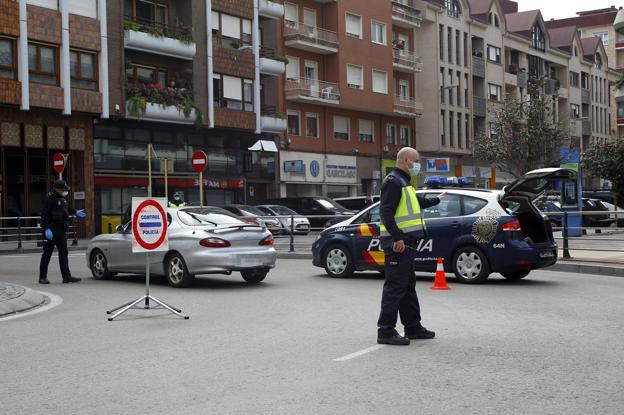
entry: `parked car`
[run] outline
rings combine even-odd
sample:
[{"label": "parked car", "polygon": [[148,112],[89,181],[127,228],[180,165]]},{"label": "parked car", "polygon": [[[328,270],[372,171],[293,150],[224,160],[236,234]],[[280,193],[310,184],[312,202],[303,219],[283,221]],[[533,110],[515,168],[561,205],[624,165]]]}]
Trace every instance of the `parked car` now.
[{"label": "parked car", "polygon": [[260,225],[267,227],[272,234],[277,235],[284,233],[284,229],[281,224],[280,221],[274,218],[267,218],[265,214],[260,210],[253,206],[238,204],[222,206],[222,208],[232,213],[247,222]]},{"label": "parked car", "polygon": [[362,196],[348,197],[334,198],[333,200],[348,209],[355,211],[360,211],[365,208],[380,200],[380,195],[375,195],[373,196]]},{"label": "parked car", "polygon": [[310,231],[310,223],[308,219],[298,214],[298,213],[287,207],[279,205],[260,205],[255,207],[260,210],[267,216],[280,216],[275,219],[279,220],[283,229],[285,234],[290,234],[292,229],[294,234],[300,234],[307,235]]},{"label": "parked car", "polygon": [[[542,197],[535,201],[536,207],[547,215],[553,226],[558,227],[563,227],[563,210],[560,202],[557,197],[551,196],[546,197]],[[615,214],[604,213],[606,214],[591,214],[583,215],[582,220],[582,226],[585,228],[610,227],[615,221]],[[596,199],[582,198],[582,212],[606,212],[613,209],[608,207],[606,202]],[[547,214],[555,213],[551,215]]]},{"label": "parked car", "polygon": [[[554,181],[571,179],[576,174],[570,170],[555,168],[533,170],[501,190],[450,188],[417,190],[418,194],[427,197],[435,197],[443,191],[447,193],[440,204],[422,210],[429,237],[421,240],[415,248],[417,252],[415,262],[416,270],[434,272],[438,257],[444,258],[447,272],[454,272],[459,282],[478,283],[485,281],[492,272],[500,272],[506,279],[516,280],[526,277],[531,270],[550,266],[557,261],[557,248],[549,221],[531,202]],[[329,276],[336,277],[348,277],[355,271],[368,270],[384,270],[384,254],[380,246],[380,229],[379,202],[353,217],[324,230],[313,244],[313,265],[324,268]]]},{"label": "parked car", "polygon": [[[234,271],[239,271],[246,282],[253,283],[260,283],[275,265],[277,255],[273,245],[274,239],[270,232],[262,226],[245,222],[223,209],[212,207],[190,207],[186,208],[167,208],[169,250],[165,252],[154,252],[150,254],[150,269],[154,275],[164,275],[170,285],[177,288],[190,286],[193,282],[196,274],[224,274],[229,275]],[[108,279],[119,273],[142,273],[145,268],[145,256],[132,254],[132,246],[134,239],[131,222],[126,222],[123,226],[119,226],[116,233],[98,235],[89,242],[86,254],[87,264],[95,279]]]},{"label": "parked car", "polygon": [[609,214],[609,217],[615,221],[616,219],[616,211],[617,211],[617,226],[620,227],[624,227],[624,209],[618,207],[617,209],[616,209],[615,205],[612,204],[607,202],[601,201],[602,205],[606,207],[608,211],[613,212]]},{"label": "parked car", "polygon": [[[329,198],[325,197],[316,196],[314,197],[288,197],[268,200],[266,203],[282,205],[287,207],[302,215],[307,216],[313,228],[324,228],[354,215],[355,213]],[[330,216],[332,217],[312,217],[317,215]]]}]

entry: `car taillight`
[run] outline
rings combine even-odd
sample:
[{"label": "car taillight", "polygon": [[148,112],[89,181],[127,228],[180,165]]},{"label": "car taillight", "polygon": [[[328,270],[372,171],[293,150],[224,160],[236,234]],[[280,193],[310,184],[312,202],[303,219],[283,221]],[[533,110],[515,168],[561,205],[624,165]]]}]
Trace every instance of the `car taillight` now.
[{"label": "car taillight", "polygon": [[214,248],[222,248],[229,247],[231,246],[230,242],[227,241],[220,238],[210,237],[212,238],[206,238],[199,241],[200,245],[205,247]]},{"label": "car taillight", "polygon": [[519,220],[514,220],[509,222],[502,224],[502,227],[503,231],[521,231],[521,226]]},{"label": "car taillight", "polygon": [[547,232],[552,232],[553,230],[553,225],[551,221],[547,219],[548,220],[544,220],[544,225],[546,229]]},{"label": "car taillight", "polygon": [[259,244],[261,246],[273,246],[274,244],[274,239],[272,235],[269,235],[260,241]]}]

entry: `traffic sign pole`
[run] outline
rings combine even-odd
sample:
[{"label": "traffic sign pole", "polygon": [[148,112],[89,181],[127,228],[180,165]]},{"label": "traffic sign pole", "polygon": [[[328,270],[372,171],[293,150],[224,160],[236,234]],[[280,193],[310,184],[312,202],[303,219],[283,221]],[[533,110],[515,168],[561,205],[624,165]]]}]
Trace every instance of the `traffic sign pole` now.
[{"label": "traffic sign pole", "polygon": [[200,207],[203,207],[203,172],[200,172],[199,175],[199,185],[200,203]]}]

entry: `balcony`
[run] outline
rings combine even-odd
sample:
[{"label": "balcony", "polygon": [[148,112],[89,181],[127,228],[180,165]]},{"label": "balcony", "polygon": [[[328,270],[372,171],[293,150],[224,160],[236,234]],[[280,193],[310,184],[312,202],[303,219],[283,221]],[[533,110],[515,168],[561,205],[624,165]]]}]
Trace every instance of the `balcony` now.
[{"label": "balcony", "polygon": [[614,20],[613,27],[616,32],[622,34],[624,34],[624,13],[623,9],[619,9],[617,14]]},{"label": "balcony", "polygon": [[475,56],[472,56],[472,73],[474,77],[481,78],[485,79],[485,63],[483,58]]},{"label": "balcony", "polygon": [[127,17],[124,26],[124,46],[128,49],[157,54],[187,60],[192,60],[196,53],[196,46],[192,38],[190,29],[182,27],[157,23],[148,20]]},{"label": "balcony", "polygon": [[287,100],[302,102],[318,102],[328,104],[333,104],[338,105],[340,101],[340,91],[337,84],[322,81],[299,78],[300,79],[287,79],[285,89]]},{"label": "balcony", "polygon": [[421,72],[423,67],[422,59],[418,56],[417,56],[412,52],[407,51],[397,48],[393,48],[393,68],[398,71],[410,73],[415,72]]},{"label": "balcony", "polygon": [[589,89],[582,88],[581,91],[581,101],[582,105],[589,105],[591,102],[591,95]]},{"label": "balcony", "polygon": [[404,3],[397,1],[392,1],[392,20],[394,25],[401,27],[411,29],[420,27],[422,20],[423,20],[422,13],[419,9],[415,8],[412,0],[409,0]]},{"label": "balcony", "polygon": [[486,116],[486,99],[482,97],[473,96],[473,115],[476,117],[480,117],[485,118]]},{"label": "balcony", "polygon": [[280,76],[284,74],[286,69],[286,59],[276,54],[275,49],[265,46],[261,46],[260,51],[260,70],[261,74],[273,76]]},{"label": "balcony", "polygon": [[592,132],[591,123],[589,120],[582,120],[582,135],[585,136],[590,136]]},{"label": "balcony", "polygon": [[264,133],[274,133],[278,134],[283,132],[287,130],[287,120],[285,116],[279,112],[277,110],[275,107],[263,106],[261,117],[261,131]]},{"label": "balcony", "polygon": [[338,38],[337,33],[327,30],[297,22],[285,20],[284,36],[285,46],[319,54],[333,54],[338,52]]},{"label": "balcony", "polygon": [[424,109],[422,103],[415,101],[413,98],[399,95],[395,95],[394,100],[394,113],[398,115],[411,116],[420,116],[423,109]]},{"label": "balcony", "polygon": [[274,19],[278,19],[284,16],[284,6],[282,2],[267,0],[259,0],[258,6],[259,8],[259,15],[265,17]]},{"label": "balcony", "polygon": [[505,84],[513,86],[516,87],[518,82],[517,78],[517,74],[511,73],[506,71],[504,74],[504,76]]},{"label": "balcony", "polygon": [[569,92],[567,88],[561,87],[558,90],[558,94],[557,94],[559,99],[568,99],[569,97]]},{"label": "balcony", "polygon": [[145,121],[164,122],[180,124],[185,124],[202,123],[202,116],[193,103],[192,91],[184,88],[162,88],[158,85],[149,84],[145,86],[133,87],[128,88],[126,95],[126,112],[127,118],[139,119]]}]

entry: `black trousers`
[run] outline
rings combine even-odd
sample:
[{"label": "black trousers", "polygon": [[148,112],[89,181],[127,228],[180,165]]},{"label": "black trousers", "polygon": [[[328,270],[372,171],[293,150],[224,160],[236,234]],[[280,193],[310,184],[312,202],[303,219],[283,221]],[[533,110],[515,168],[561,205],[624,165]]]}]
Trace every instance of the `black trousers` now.
[{"label": "black trousers", "polygon": [[[393,252],[391,246],[384,249],[385,259],[385,281],[382,294],[381,310],[378,322],[378,334],[383,336],[393,334],[397,321],[397,315],[399,315],[402,323],[407,331],[417,329],[420,325],[421,318],[419,301],[415,289],[414,259],[416,250],[406,247],[403,253]],[[406,245],[414,247],[415,245],[406,241]]]},{"label": "black trousers", "polygon": [[39,279],[47,278],[47,273],[50,260],[55,246],[57,247],[60,268],[63,280],[68,279],[71,275],[68,263],[68,254],[66,229],[63,227],[55,227],[51,229],[53,233],[53,239],[50,241],[44,238],[43,251],[40,263]]}]

